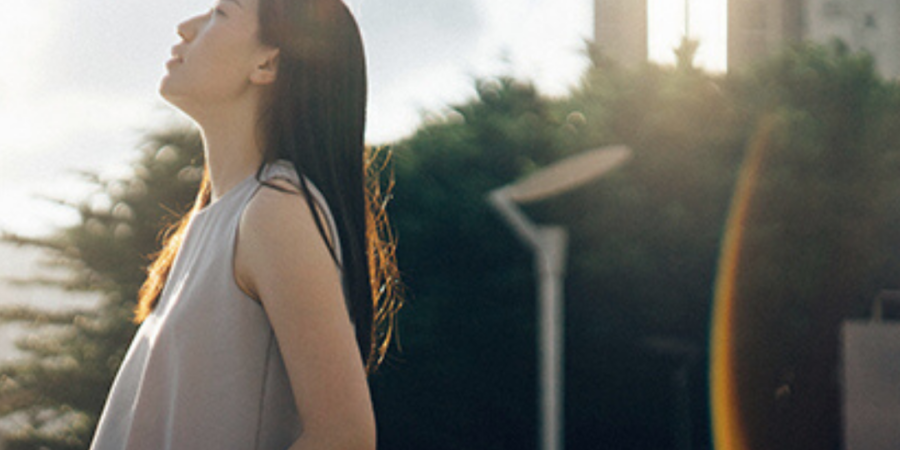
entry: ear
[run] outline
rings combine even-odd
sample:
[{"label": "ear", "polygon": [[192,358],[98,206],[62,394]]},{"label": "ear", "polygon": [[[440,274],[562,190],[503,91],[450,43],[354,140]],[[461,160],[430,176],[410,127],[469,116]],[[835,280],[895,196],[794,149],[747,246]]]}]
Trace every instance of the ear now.
[{"label": "ear", "polygon": [[277,48],[273,48],[262,51],[259,62],[250,74],[250,80],[252,84],[265,85],[270,84],[274,82],[277,76],[280,50]]}]

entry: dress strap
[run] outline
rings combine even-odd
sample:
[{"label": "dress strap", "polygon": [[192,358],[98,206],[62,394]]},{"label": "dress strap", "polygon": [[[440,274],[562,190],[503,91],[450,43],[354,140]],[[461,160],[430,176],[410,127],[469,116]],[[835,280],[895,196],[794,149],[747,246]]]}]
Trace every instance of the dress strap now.
[{"label": "dress strap", "polygon": [[[342,255],[340,241],[336,223],[326,200],[324,196],[315,185],[308,177],[304,177],[305,183],[318,206],[323,213],[331,239],[334,244],[334,249],[338,262],[342,264]],[[302,191],[300,184],[300,178],[292,163],[288,160],[280,159],[267,165],[262,176],[262,180],[267,181],[276,178],[285,179]]]}]

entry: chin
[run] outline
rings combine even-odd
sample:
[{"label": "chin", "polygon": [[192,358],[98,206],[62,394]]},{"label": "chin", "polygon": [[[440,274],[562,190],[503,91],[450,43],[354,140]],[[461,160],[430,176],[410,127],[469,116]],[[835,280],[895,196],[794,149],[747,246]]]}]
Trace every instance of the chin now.
[{"label": "chin", "polygon": [[164,98],[168,100],[169,96],[170,87],[169,86],[169,76],[168,74],[162,78],[159,83],[158,88],[158,93]]},{"label": "chin", "polygon": [[159,96],[167,103],[171,106],[180,111],[185,112],[183,107],[179,97],[174,95],[169,91],[168,91],[164,85],[161,85],[158,91]]},{"label": "chin", "polygon": [[201,110],[195,107],[195,103],[191,101],[183,96],[175,94],[170,91],[167,91],[165,87],[161,86],[159,90],[159,94],[162,99],[172,107],[192,120],[196,122],[198,117],[203,114],[198,114]]},{"label": "chin", "polygon": [[159,84],[158,91],[159,95],[168,102],[174,105],[174,106],[178,106],[180,95],[178,95],[177,90],[173,87],[168,75],[162,79]]}]

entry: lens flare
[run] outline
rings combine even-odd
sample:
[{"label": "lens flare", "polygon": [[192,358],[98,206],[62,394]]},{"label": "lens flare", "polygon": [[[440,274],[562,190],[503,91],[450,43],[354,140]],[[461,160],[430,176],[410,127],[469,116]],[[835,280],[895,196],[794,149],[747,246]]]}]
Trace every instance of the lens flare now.
[{"label": "lens flare", "polygon": [[737,298],[737,284],[741,267],[744,238],[749,211],[760,176],[761,169],[775,125],[774,116],[763,119],[750,145],[749,151],[743,164],[728,218],[720,257],[716,284],[711,349],[710,380],[712,421],[714,448],[718,450],[749,450],[749,443],[739,407],[735,361],[735,305]]}]

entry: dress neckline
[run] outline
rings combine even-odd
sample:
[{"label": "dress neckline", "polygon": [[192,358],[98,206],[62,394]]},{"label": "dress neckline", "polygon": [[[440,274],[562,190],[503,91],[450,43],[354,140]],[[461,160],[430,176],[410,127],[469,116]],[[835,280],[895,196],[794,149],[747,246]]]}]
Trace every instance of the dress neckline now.
[{"label": "dress neckline", "polygon": [[[224,193],[224,194],[214,201],[206,205],[195,213],[194,216],[202,215],[212,208],[224,201],[228,201],[229,198],[232,197],[241,189],[252,180],[255,180],[257,171],[255,170],[244,179]],[[294,167],[290,161],[285,159],[277,159],[277,160],[266,163],[262,175],[263,179],[267,179],[276,166],[289,169],[293,171]]]},{"label": "dress neckline", "polygon": [[237,184],[233,186],[217,199],[214,201],[206,205],[195,213],[194,216],[202,215],[222,202],[227,201],[232,197],[245,185],[250,181],[255,179],[256,171],[254,171]]}]

